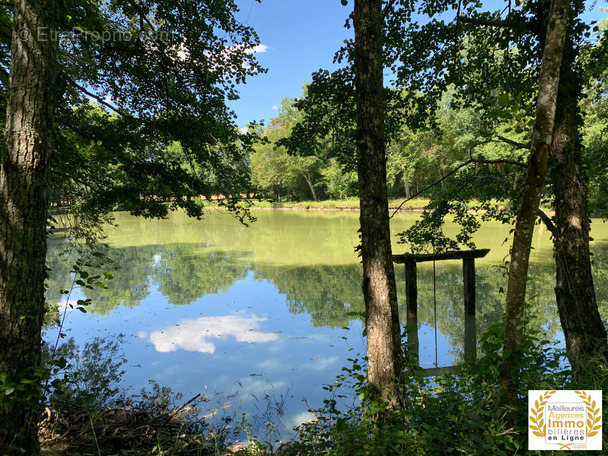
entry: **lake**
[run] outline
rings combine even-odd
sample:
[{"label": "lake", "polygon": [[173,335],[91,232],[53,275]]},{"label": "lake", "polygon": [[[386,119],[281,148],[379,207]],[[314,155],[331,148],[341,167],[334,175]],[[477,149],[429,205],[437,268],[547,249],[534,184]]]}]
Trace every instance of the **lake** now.
[{"label": "lake", "polygon": [[[119,228],[108,228],[109,255],[117,267],[106,289],[73,289],[68,302],[59,290],[70,288],[73,279],[69,271],[74,258],[65,259],[65,242],[59,235],[50,238],[48,260],[51,270],[47,299],[67,309],[63,332],[80,346],[97,336],[105,340],[119,340],[127,361],[120,386],[135,395],[152,380],[182,395],[184,400],[206,391],[210,408],[225,416],[243,410],[260,428],[272,413],[283,431],[312,417],[306,410],[321,406],[326,393],[322,386],[333,381],[349,358],[360,357],[366,352],[359,313],[364,310],[361,288],[361,267],[355,249],[358,242],[358,213],[255,210],[257,222],[246,228],[228,214],[211,208],[205,220],[196,221],[177,211],[166,220],[144,220],[121,213],[114,214]],[[460,260],[436,263],[436,314],[433,310],[433,263],[418,265],[420,363],[424,367],[455,365],[462,359],[464,334],[462,273]],[[481,334],[503,314],[506,283],[504,261],[510,242],[505,242],[511,226],[485,222],[475,238],[477,248],[491,248],[489,256],[477,262],[477,335]],[[549,233],[541,227],[536,234],[532,252],[527,327],[542,331],[546,336],[563,342],[553,291],[555,274]],[[603,318],[608,317],[608,226],[596,219],[592,226],[596,288]],[[392,233],[402,231],[416,221],[417,214],[398,214],[392,221]],[[403,265],[395,265],[401,314],[405,318]],[[86,298],[92,299],[86,313],[75,311],[68,304]],[[45,339],[52,345],[57,338],[58,327],[47,329]],[[394,253],[403,253],[403,247],[394,242]]]}]

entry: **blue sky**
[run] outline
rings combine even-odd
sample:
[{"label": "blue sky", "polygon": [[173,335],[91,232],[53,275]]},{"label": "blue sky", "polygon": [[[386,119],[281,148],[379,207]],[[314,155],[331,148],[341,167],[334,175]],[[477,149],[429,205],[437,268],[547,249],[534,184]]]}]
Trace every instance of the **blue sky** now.
[{"label": "blue sky", "polygon": [[[246,85],[240,86],[240,100],[229,103],[239,117],[237,122],[240,128],[252,121],[267,121],[276,115],[282,99],[286,97],[297,98],[302,94],[302,86],[311,80],[311,74],[321,68],[331,70],[333,57],[345,39],[352,37],[352,30],[344,29],[344,24],[353,6],[353,0],[350,0],[348,6],[342,6],[340,0],[264,0],[260,3],[254,0],[236,0],[241,12],[236,16],[240,21],[249,25],[257,31],[262,45],[261,51],[256,54],[262,66],[268,69],[268,73],[251,77]],[[586,21],[605,19],[607,14],[598,9],[606,3],[599,1],[593,2],[589,1],[588,11],[583,16]],[[493,11],[506,2],[501,0],[486,0]]]},{"label": "blue sky", "polygon": [[311,74],[320,68],[331,69],[334,54],[340,47],[344,40],[353,35],[351,30],[347,30],[343,26],[352,8],[352,0],[347,7],[342,6],[340,0],[262,0],[261,4],[253,0],[238,0],[238,4],[241,10],[237,19],[255,28],[266,51],[255,54],[263,66],[268,69],[268,73],[251,77],[246,85],[240,86],[241,99],[230,104],[237,114],[240,128],[254,120],[268,120],[278,114],[276,109],[284,97],[297,98],[302,94],[302,86],[311,80]]}]

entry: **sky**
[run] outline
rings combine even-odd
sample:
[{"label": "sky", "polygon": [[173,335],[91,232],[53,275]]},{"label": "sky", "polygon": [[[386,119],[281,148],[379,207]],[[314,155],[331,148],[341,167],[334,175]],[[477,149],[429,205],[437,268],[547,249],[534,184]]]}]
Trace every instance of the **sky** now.
[{"label": "sky", "polygon": [[[343,28],[353,6],[353,0],[348,1],[348,6],[342,6],[341,0],[262,0],[260,4],[254,0],[236,0],[240,10],[237,19],[255,29],[258,33],[261,44],[256,56],[263,67],[268,68],[268,73],[250,77],[246,85],[239,86],[241,99],[228,104],[236,112],[238,127],[245,127],[249,122],[264,120],[267,124],[270,119],[277,116],[281,101],[284,97],[295,98],[301,97],[303,85],[311,81],[311,74],[321,68],[330,70],[336,67],[332,63],[334,54],[341,46],[344,40],[352,37],[354,31]],[[598,9],[606,3],[600,1],[589,2],[588,10],[583,16],[585,21],[605,19],[608,15]],[[492,11],[504,4],[504,0],[487,0],[488,6]]]},{"label": "sky", "polygon": [[241,99],[228,105],[237,113],[239,127],[243,127],[252,120],[268,120],[276,116],[282,99],[286,97],[296,98],[302,95],[302,87],[311,80],[312,73],[321,68],[332,69],[333,56],[345,39],[352,37],[352,30],[344,29],[344,24],[352,8],[352,1],[344,8],[339,0],[262,0],[261,4],[254,0],[237,0],[241,12],[236,16],[240,21],[254,28],[260,37],[263,52],[257,52],[256,56],[263,67],[268,68],[268,73],[251,77],[246,84],[239,87]]}]

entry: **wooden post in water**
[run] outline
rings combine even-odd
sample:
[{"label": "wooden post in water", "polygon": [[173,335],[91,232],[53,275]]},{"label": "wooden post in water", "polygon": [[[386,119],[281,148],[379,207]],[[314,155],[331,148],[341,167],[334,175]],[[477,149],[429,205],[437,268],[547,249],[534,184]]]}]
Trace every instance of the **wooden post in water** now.
[{"label": "wooden post in water", "polygon": [[475,319],[476,307],[475,295],[476,291],[475,268],[475,259],[485,257],[491,249],[481,249],[465,251],[452,251],[435,254],[415,254],[393,255],[393,262],[405,265],[406,301],[408,337],[408,349],[419,358],[419,343],[417,327],[417,262],[463,259],[464,304],[465,325],[464,349],[465,357],[476,357],[476,323]]},{"label": "wooden post in water", "polygon": [[468,258],[464,257],[463,262],[464,303],[464,353],[467,358],[476,359],[476,321],[475,317],[476,309],[476,287],[475,264],[475,258]]},{"label": "wooden post in water", "polygon": [[405,259],[405,279],[406,299],[407,321],[407,339],[408,353],[415,356],[416,364],[418,366],[419,354],[419,341],[418,334],[417,311],[417,267],[415,259]]},{"label": "wooden post in water", "polygon": [[464,306],[466,315],[475,315],[476,310],[475,293],[476,289],[475,270],[475,258],[463,258],[463,271],[464,293]]}]

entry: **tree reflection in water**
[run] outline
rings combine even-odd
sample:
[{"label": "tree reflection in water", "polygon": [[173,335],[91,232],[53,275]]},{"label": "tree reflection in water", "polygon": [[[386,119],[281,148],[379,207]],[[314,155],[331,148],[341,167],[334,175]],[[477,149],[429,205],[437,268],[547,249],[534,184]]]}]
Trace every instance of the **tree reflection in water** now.
[{"label": "tree reflection in water", "polygon": [[[244,368],[279,372],[285,384],[306,366],[308,376],[318,372],[319,377],[304,381],[299,391],[304,395],[315,389],[322,395],[321,384],[330,381],[349,355],[334,348],[343,335],[342,327],[361,328],[364,308],[361,289],[361,267],[353,246],[357,244],[357,214],[305,214],[262,211],[256,214],[259,221],[250,228],[242,227],[228,216],[216,214],[199,223],[176,213],[164,221],[144,221],[118,214],[119,230],[109,233],[109,254],[116,266],[108,289],[78,290],[78,298],[92,299],[87,318],[80,321],[91,328],[82,330],[83,339],[92,331],[117,333],[120,321],[129,321],[127,329],[133,332],[131,343],[138,359],[129,362],[151,369],[140,376],[162,378],[154,366],[171,362],[180,363],[180,383],[201,381],[195,363],[211,366],[219,384],[234,381],[229,375],[246,376],[250,374],[228,368],[227,362],[240,363]],[[438,350],[443,362],[459,363],[463,355],[465,319],[463,301],[462,266],[460,261],[439,262],[436,270]],[[500,245],[510,227],[490,224],[479,236],[478,247],[492,247],[491,257],[477,263],[476,332],[479,337],[502,316],[504,307],[505,271],[501,262],[507,247]],[[542,332],[546,338],[562,338],[553,290],[555,275],[550,242],[547,236],[539,238],[532,263],[526,325],[531,329]],[[418,267],[418,321],[422,357],[428,362],[435,361],[432,265],[421,263]],[[604,224],[594,224],[594,263],[597,294],[602,315],[608,316],[608,231]],[[48,264],[51,270],[47,298],[51,303],[66,299],[58,292],[71,286],[70,263],[74,261],[58,254],[65,248],[60,238],[53,238],[49,244]],[[396,265],[400,311],[405,325],[404,279],[403,266]],[[153,313],[144,329],[128,316],[140,306]],[[396,219],[394,232],[401,231],[414,221],[415,215]],[[215,362],[186,359],[186,352],[219,357]],[[347,334],[362,348],[360,332]],[[166,375],[171,376],[170,368],[165,366]],[[345,346],[354,347],[351,339]]]}]

